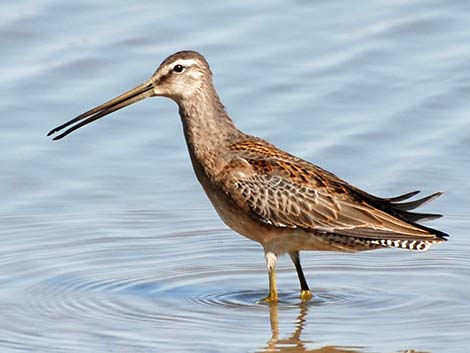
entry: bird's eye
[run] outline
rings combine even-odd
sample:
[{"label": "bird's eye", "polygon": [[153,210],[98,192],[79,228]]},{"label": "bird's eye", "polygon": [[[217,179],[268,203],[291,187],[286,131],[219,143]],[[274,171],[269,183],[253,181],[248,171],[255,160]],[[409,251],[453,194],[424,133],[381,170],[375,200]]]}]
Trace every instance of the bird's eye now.
[{"label": "bird's eye", "polygon": [[184,67],[182,65],[178,64],[179,65],[175,65],[173,69],[175,72],[180,73],[184,70]]}]

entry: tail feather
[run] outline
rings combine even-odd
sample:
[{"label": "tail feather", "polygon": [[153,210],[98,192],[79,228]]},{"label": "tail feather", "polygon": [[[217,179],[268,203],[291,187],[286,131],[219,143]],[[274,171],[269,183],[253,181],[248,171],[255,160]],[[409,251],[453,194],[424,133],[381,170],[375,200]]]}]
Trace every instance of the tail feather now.
[{"label": "tail feather", "polygon": [[[435,242],[445,241],[449,235],[433,228],[423,226],[417,222],[433,220],[443,216],[439,214],[410,212],[409,211],[429,203],[443,194],[442,192],[437,192],[417,200],[413,201],[401,202],[410,198],[418,194],[421,191],[414,191],[394,197],[388,198],[381,198],[362,192],[361,195],[373,206],[396,217],[430,233],[436,236]],[[388,240],[378,239],[375,241],[377,242],[376,246],[385,246],[390,247],[389,243],[382,244],[383,241],[388,242]],[[431,245],[418,245],[418,240],[411,246],[417,247],[417,249],[409,249],[412,250],[419,250],[420,246],[426,249]],[[422,242],[429,242],[429,240],[419,240]],[[390,239],[391,242],[396,242],[397,240]],[[402,243],[400,243],[400,246],[392,246],[395,247],[401,247]],[[408,248],[409,244],[404,246]]]},{"label": "tail feather", "polygon": [[395,197],[387,198],[383,198],[384,201],[392,202],[397,202],[405,200],[410,198],[416,195],[421,192],[418,190],[416,191],[415,191],[400,195]]},{"label": "tail feather", "polygon": [[424,205],[434,200],[443,194],[441,193],[443,192],[437,192],[433,194],[432,194],[420,199],[413,201],[401,203],[397,203],[393,202],[393,208],[400,210],[404,210],[406,211],[414,209]]},{"label": "tail feather", "polygon": [[441,214],[421,213],[412,212],[404,211],[398,211],[402,218],[410,222],[415,222],[422,221],[420,222],[428,221],[440,218],[443,216]]}]

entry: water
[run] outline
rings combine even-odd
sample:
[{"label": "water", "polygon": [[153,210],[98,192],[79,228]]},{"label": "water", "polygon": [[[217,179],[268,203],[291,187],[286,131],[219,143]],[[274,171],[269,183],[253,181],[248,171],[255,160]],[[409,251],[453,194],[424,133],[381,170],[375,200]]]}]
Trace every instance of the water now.
[{"label": "water", "polygon": [[[9,352],[373,352],[467,352],[470,344],[470,270],[468,229],[470,225],[469,111],[470,3],[453,1],[271,2],[228,1],[216,3],[136,1],[68,2],[46,0],[2,3],[0,7],[0,131],[0,269],[0,352]],[[182,49],[200,50],[210,61],[220,95],[239,127],[322,166],[367,191],[386,197],[417,189],[426,193],[441,190],[446,194],[425,209],[430,212],[442,212],[446,216],[432,225],[451,234],[450,241],[422,254],[391,250],[356,254],[304,253],[304,268],[316,298],[306,306],[299,303],[296,273],[288,259],[281,259],[278,272],[281,301],[277,307],[256,303],[267,291],[267,278],[261,247],[233,233],[221,223],[195,179],[187,156],[175,103],[162,99],[147,100],[88,126],[60,142],[52,142],[44,135],[54,126],[146,80],[165,56]]]}]

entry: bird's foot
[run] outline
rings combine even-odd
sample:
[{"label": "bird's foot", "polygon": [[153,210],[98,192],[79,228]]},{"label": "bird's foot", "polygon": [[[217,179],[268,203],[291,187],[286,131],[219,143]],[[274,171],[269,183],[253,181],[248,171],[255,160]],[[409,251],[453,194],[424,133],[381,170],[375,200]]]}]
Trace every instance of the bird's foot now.
[{"label": "bird's foot", "polygon": [[261,299],[259,302],[265,302],[270,304],[279,302],[278,301],[278,297],[277,294],[270,293],[269,295]]},{"label": "bird's foot", "polygon": [[301,298],[302,302],[306,302],[310,300],[313,296],[313,294],[309,291],[311,290],[301,290],[300,295],[300,300]]}]

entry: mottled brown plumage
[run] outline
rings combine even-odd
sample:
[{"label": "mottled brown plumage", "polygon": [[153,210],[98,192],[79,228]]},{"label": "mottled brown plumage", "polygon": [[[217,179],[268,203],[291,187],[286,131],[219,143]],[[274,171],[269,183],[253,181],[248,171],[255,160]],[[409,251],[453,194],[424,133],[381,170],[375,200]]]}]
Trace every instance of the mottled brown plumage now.
[{"label": "mottled brown plumage", "polygon": [[148,81],[116,98],[80,115],[50,132],[51,135],[68,126],[73,126],[53,139],[60,139],[76,129],[139,100],[153,96],[162,96],[170,98],[178,104],[190,156],[197,177],[216,210],[227,225],[239,233],[260,243],[264,248],[269,272],[270,293],[266,300],[276,302],[275,264],[279,255],[288,253],[295,264],[301,286],[301,299],[309,300],[311,295],[300,264],[299,251],[306,250],[362,251],[386,247],[392,247],[413,250],[425,250],[434,243],[444,241],[448,234],[420,225],[417,221],[437,218],[441,215],[415,213],[410,211],[438,197],[442,193],[436,193],[418,200],[404,202],[418,193],[413,192],[392,198],[380,198],[367,193],[349,184],[326,170],[281,150],[264,140],[246,134],[238,130],[226,112],[212,83],[212,74],[206,59],[196,52],[186,51],[176,53],[166,59]]}]

